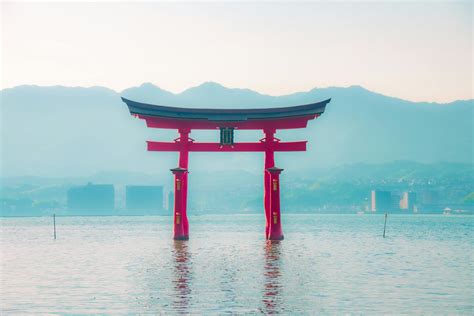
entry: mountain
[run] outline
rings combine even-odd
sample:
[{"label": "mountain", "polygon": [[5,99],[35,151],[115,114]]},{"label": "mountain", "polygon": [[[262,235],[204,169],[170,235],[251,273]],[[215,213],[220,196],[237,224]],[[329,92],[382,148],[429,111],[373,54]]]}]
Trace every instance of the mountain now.
[{"label": "mountain", "polygon": [[[309,140],[307,153],[277,153],[277,164],[287,170],[298,172],[308,172],[317,168],[359,163],[384,163],[397,160],[409,160],[427,163],[441,162],[472,163],[473,155],[473,100],[457,101],[447,104],[420,102],[411,102],[375,93],[358,86],[323,88],[281,96],[269,96],[247,89],[229,89],[217,83],[208,82],[176,94],[161,89],[149,83],[127,89],[119,93],[103,87],[84,88],[55,86],[50,87],[22,86],[1,90],[1,171],[3,176],[40,176],[57,177],[90,175],[102,171],[120,170],[166,176],[169,169],[176,166],[176,153],[146,153],[145,140],[170,140],[177,136],[175,131],[147,129],[143,121],[131,118],[120,96],[144,102],[176,106],[222,108],[241,107],[274,107],[304,104],[331,98],[324,114],[315,121],[310,121],[307,129],[280,131],[276,136],[284,140]],[[190,163],[190,171],[208,172],[212,167],[213,172],[235,169],[258,173],[262,167],[262,157],[259,153],[221,154],[194,153]],[[219,140],[215,131],[196,131],[190,136],[198,140]],[[257,140],[261,138],[260,132],[242,131],[236,133],[236,140]]]}]

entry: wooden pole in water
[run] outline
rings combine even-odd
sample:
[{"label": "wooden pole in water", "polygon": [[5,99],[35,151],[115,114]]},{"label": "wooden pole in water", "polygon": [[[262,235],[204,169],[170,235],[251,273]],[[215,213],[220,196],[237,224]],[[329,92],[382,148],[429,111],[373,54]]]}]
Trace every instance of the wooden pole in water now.
[{"label": "wooden pole in water", "polygon": [[53,214],[53,220],[54,234],[54,240],[56,240],[56,225],[55,218],[55,214]]},{"label": "wooden pole in water", "polygon": [[383,238],[385,238],[386,228],[387,218],[388,214],[386,212],[385,215],[385,220],[384,225]]}]

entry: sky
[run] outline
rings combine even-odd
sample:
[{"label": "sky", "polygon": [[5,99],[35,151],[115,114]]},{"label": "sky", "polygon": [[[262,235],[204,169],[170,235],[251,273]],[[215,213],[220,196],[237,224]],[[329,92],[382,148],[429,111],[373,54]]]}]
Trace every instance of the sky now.
[{"label": "sky", "polygon": [[195,3],[169,2],[155,3],[120,2],[45,3],[1,2],[1,89],[25,84],[79,86],[104,86],[118,91],[147,82],[176,93],[208,81],[215,81],[232,88],[249,88],[266,94],[283,95],[319,87],[360,85],[372,91],[413,101],[449,102],[473,97],[473,6],[471,2],[350,2],[275,3]]}]

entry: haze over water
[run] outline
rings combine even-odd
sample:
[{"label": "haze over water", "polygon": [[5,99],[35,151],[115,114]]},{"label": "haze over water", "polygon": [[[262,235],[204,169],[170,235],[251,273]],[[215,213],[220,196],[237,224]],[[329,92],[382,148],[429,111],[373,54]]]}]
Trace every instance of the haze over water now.
[{"label": "haze over water", "polygon": [[299,314],[332,313],[441,313],[473,313],[473,218],[469,216],[388,215],[387,238],[382,238],[383,215],[283,215],[285,241],[278,243],[268,243],[263,239],[264,219],[263,215],[190,216],[191,239],[187,242],[173,242],[171,235],[172,217],[57,217],[58,240],[53,240],[52,219],[47,217],[33,218],[1,218],[1,279],[0,304],[4,313],[155,313],[159,312],[200,314],[245,313],[286,313]]}]

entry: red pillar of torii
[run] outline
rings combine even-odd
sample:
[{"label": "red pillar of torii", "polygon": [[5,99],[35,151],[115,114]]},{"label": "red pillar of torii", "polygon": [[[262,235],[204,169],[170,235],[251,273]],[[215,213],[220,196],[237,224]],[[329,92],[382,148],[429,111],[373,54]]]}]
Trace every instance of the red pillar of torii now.
[{"label": "red pillar of torii", "polygon": [[[288,107],[257,109],[209,109],[181,108],[141,103],[122,98],[127,105],[131,114],[146,121],[147,127],[156,128],[176,129],[180,136],[172,142],[163,142],[147,141],[147,151],[173,151],[179,153],[178,167],[171,170],[174,176],[174,228],[173,232],[175,240],[189,240],[189,228],[187,216],[187,208],[188,166],[189,152],[264,152],[264,206],[266,222],[265,237],[270,240],[283,240],[280,210],[280,182],[279,177],[282,169],[276,167],[274,153],[282,151],[306,151],[306,141],[288,142],[282,142],[274,136],[278,129],[286,129],[305,128],[308,121],[316,118],[321,115],[330,99],[321,102]],[[192,129],[220,130],[220,142],[212,143],[196,142],[189,136]],[[234,143],[234,130],[262,130],[264,137],[257,142],[250,142]]]}]

